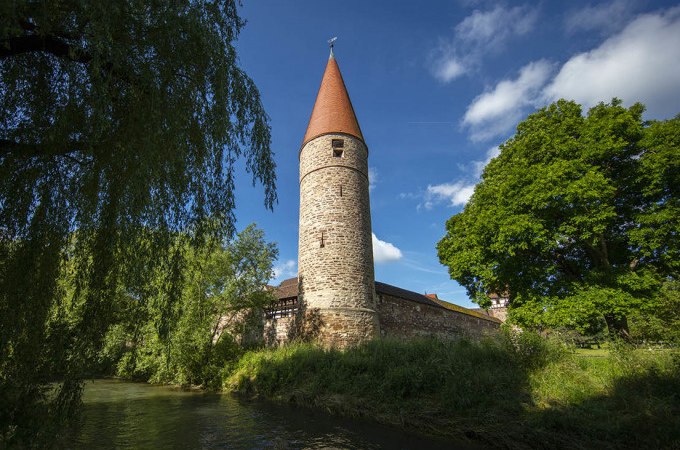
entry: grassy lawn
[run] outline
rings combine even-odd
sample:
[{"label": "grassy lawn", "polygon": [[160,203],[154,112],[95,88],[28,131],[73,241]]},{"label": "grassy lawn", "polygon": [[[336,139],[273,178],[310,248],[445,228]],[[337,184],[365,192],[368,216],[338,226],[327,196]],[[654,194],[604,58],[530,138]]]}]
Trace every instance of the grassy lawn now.
[{"label": "grassy lawn", "polygon": [[610,354],[609,350],[606,346],[606,344],[602,344],[600,348],[579,348],[575,349],[575,354],[582,357],[608,357]]},{"label": "grassy lawn", "polygon": [[677,351],[650,351],[619,348],[574,351],[529,333],[518,336],[504,336],[479,342],[467,341],[444,342],[436,340],[396,341],[380,340],[343,352],[301,344],[246,353],[224,379],[224,388],[248,396],[256,396],[325,410],[335,414],[358,417],[411,428],[424,433],[476,441],[495,448],[680,448],[680,356]]}]

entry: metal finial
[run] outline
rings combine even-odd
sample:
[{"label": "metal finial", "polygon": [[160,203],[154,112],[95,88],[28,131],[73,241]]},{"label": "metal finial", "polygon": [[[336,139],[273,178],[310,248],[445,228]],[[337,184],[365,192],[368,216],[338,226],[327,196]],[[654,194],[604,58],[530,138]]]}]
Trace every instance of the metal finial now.
[{"label": "metal finial", "polygon": [[330,57],[333,57],[333,50],[334,44],[337,39],[337,36],[332,38],[327,41],[329,45],[330,49]]}]

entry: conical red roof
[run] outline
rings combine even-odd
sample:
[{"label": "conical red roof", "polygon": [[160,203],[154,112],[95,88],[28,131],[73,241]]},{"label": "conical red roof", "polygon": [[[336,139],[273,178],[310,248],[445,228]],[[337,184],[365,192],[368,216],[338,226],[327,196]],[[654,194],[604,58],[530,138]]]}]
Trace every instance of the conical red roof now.
[{"label": "conical red roof", "polygon": [[338,65],[332,53],[323,76],[321,84],[303,141],[303,146],[308,142],[318,136],[329,133],[345,133],[357,137],[363,141],[363,137],[357,120]]}]

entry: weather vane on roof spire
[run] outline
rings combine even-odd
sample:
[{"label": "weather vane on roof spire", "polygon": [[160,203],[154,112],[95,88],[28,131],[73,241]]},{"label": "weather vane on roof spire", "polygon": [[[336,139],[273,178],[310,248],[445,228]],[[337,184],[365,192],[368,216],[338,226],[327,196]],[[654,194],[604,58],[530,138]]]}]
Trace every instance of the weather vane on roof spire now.
[{"label": "weather vane on roof spire", "polygon": [[329,45],[330,49],[330,57],[333,57],[333,50],[334,44],[337,39],[337,36],[332,38],[327,41]]}]

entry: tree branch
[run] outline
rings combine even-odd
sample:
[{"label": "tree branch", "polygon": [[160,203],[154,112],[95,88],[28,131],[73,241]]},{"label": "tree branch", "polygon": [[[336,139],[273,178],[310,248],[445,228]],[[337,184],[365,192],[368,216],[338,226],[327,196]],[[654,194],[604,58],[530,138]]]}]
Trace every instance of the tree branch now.
[{"label": "tree branch", "polygon": [[68,142],[66,145],[48,144],[43,143],[33,144],[20,143],[10,140],[4,139],[0,139],[0,157],[12,156],[17,157],[26,158],[46,156],[61,156],[72,160],[80,164],[84,162],[73,156],[73,153],[82,152],[84,146],[81,142],[75,141]]},{"label": "tree branch", "polygon": [[20,55],[25,53],[40,52],[44,52],[79,63],[87,64],[92,60],[92,56],[81,50],[77,49],[65,41],[57,37],[49,35],[45,36],[35,35],[26,35],[22,36],[12,37],[4,41],[4,45],[0,47],[0,59],[4,59]]},{"label": "tree branch", "polygon": [[629,267],[631,271],[635,271],[639,263],[639,258],[635,257],[637,258],[633,258],[633,260],[629,263]]},{"label": "tree branch", "polygon": [[565,259],[562,254],[556,253],[555,258],[559,266],[570,281],[577,281],[581,280],[581,275],[579,271],[575,270],[570,260]]},{"label": "tree branch", "polygon": [[611,268],[608,255],[608,251],[606,241],[602,233],[598,233],[589,241],[584,241],[586,251],[589,253],[592,263],[596,266],[608,270]]},{"label": "tree branch", "polygon": [[[91,63],[93,58],[90,53],[82,49],[75,47],[67,42],[64,38],[51,35],[44,36],[32,34],[28,35],[12,37],[3,41],[0,45],[0,60],[11,58],[22,54],[43,52],[70,61],[82,64],[87,64]],[[105,62],[99,67],[102,71],[110,73],[128,82],[132,82],[130,76],[117,70],[113,70],[113,64],[110,62]]]},{"label": "tree branch", "polygon": [[610,269],[611,266],[609,261],[609,257],[606,239],[602,233],[598,233],[597,237],[599,241],[599,252],[601,256],[603,265],[606,269]]}]

